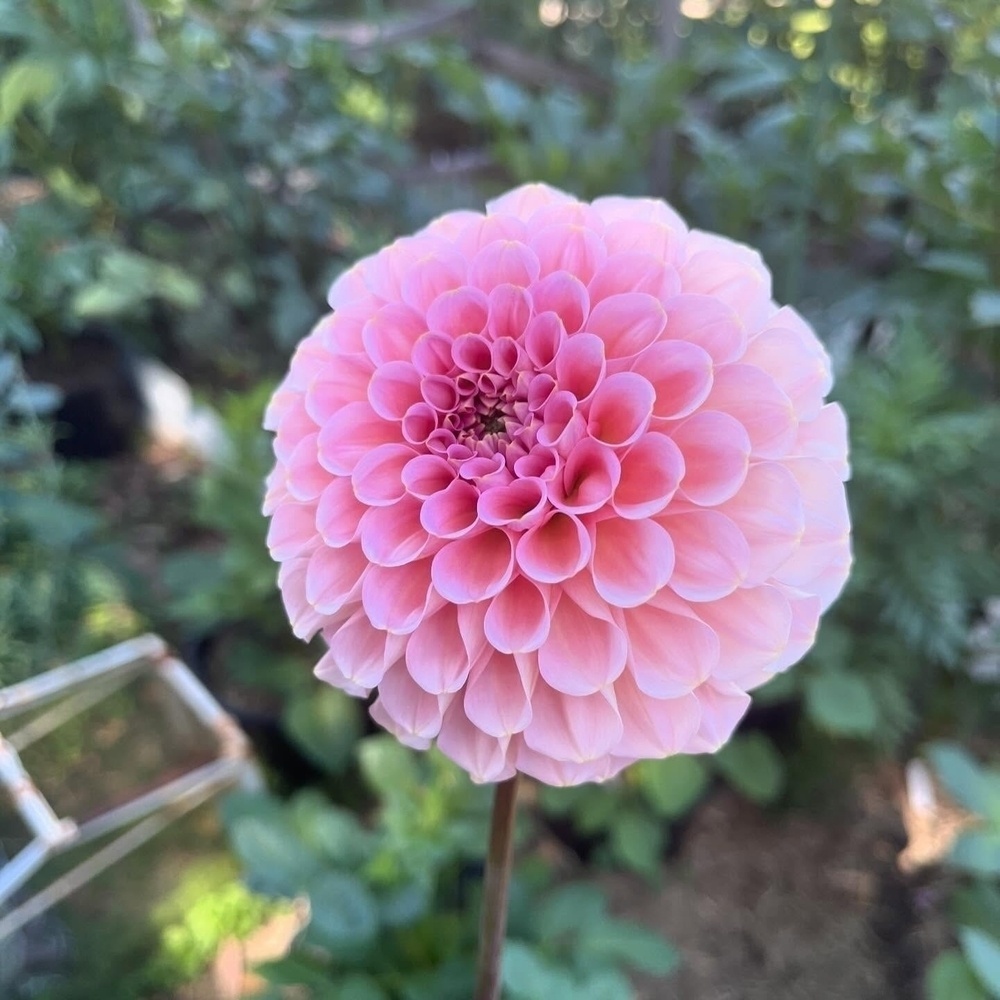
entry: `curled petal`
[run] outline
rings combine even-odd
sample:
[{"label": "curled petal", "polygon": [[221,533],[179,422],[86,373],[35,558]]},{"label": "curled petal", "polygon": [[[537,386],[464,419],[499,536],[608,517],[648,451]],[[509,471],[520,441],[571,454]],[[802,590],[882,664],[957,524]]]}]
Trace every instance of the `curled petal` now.
[{"label": "curled petal", "polygon": [[522,335],[532,315],[531,301],[526,290],[516,285],[506,284],[497,286],[489,293],[489,311],[486,331],[491,338],[508,337],[516,339]]},{"label": "curled petal", "polygon": [[526,287],[538,278],[540,270],[539,260],[535,253],[522,242],[511,240],[498,240],[482,248],[472,260],[469,266],[469,280],[472,285],[487,292],[499,284],[507,284]]},{"label": "curled petal", "polygon": [[444,489],[435,493],[425,501],[421,509],[420,518],[421,525],[431,534],[440,538],[451,539],[460,537],[471,531],[478,524],[477,505],[480,499],[479,489],[464,480],[454,480]]},{"label": "curled petal", "polygon": [[451,356],[451,348],[453,337],[437,332],[429,331],[421,336],[414,345],[411,356],[411,360],[415,369],[423,376],[448,375],[454,368]]},{"label": "curled petal", "polygon": [[655,390],[653,416],[659,422],[686,417],[702,405],[710,392],[713,380],[713,364],[710,355],[697,345],[681,341],[667,341],[657,342],[640,354],[632,363],[631,370],[647,379]]},{"label": "curled petal", "polygon": [[673,497],[685,473],[684,457],[675,443],[666,435],[654,432],[645,434],[628,450],[620,464],[620,478],[613,496],[613,508],[622,518],[639,519],[650,517],[664,509]]},{"label": "curled petal", "polygon": [[373,410],[382,418],[393,421],[401,421],[409,408],[413,405],[421,401],[421,376],[409,361],[392,361],[378,368],[372,376],[368,388],[368,398]]},{"label": "curled petal", "polygon": [[580,763],[597,760],[607,754],[620,742],[623,732],[622,718],[618,711],[613,688],[580,697],[563,694],[539,679],[531,701],[532,719],[522,735],[525,745],[537,753],[556,760]]},{"label": "curled petal", "polygon": [[341,675],[360,687],[370,689],[379,684],[389,667],[398,660],[402,653],[403,643],[400,637],[390,635],[373,627],[362,610],[358,610],[328,638],[329,652],[327,656]]},{"label": "curled petal", "polygon": [[272,515],[267,537],[267,545],[273,560],[282,562],[306,552],[316,545],[318,538],[316,523],[316,504],[286,502],[278,507]]},{"label": "curled petal", "polygon": [[612,295],[628,292],[643,292],[663,301],[680,293],[680,278],[678,272],[654,254],[641,251],[627,251],[611,255],[598,270],[588,285],[588,291],[591,303],[596,304]]},{"label": "curled petal", "polygon": [[543,516],[546,506],[546,490],[542,480],[535,478],[519,478],[506,485],[487,490],[478,497],[478,516],[484,523],[496,526],[507,526],[514,530],[524,530],[539,522]]},{"label": "curled petal", "polygon": [[444,599],[459,604],[481,601],[494,596],[504,588],[511,578],[514,568],[513,546],[510,536],[500,528],[489,528],[483,532],[447,543],[435,556],[432,565],[432,577],[435,588]]},{"label": "curled petal", "polygon": [[597,304],[592,310],[586,324],[588,332],[598,335],[604,342],[606,355],[609,359],[632,358],[654,343],[667,325],[667,316],[659,300],[648,294],[637,292],[631,292],[609,296]]},{"label": "curled petal", "polygon": [[392,731],[398,736],[402,735],[414,737],[420,740],[432,739],[439,733],[445,708],[451,700],[451,695],[431,695],[418,686],[402,664],[397,664],[388,670],[379,685],[378,704],[395,725]]},{"label": "curled petal", "polygon": [[458,612],[456,606],[445,604],[432,615],[423,618],[410,636],[405,648],[405,661],[407,669],[414,680],[424,691],[433,694],[451,693],[460,690],[464,685],[472,668],[472,663],[458,625]]},{"label": "curled petal", "polygon": [[362,547],[367,557],[377,565],[390,567],[402,565],[415,559],[424,553],[430,540],[428,534],[420,522],[420,503],[408,495],[390,507],[371,507],[360,520],[360,534]]},{"label": "curled petal", "polygon": [[396,361],[409,361],[414,342],[427,330],[426,324],[419,312],[401,303],[393,302],[382,306],[364,326],[362,332],[362,341],[366,353],[376,367]]},{"label": "curled petal", "polygon": [[753,458],[779,458],[786,455],[796,436],[798,422],[791,402],[769,375],[762,370],[751,365],[733,364],[717,370],[713,386],[705,404],[707,408],[725,412],[736,418],[745,428],[751,441]]},{"label": "curled petal", "polygon": [[403,470],[415,456],[414,450],[406,444],[383,444],[367,453],[356,465],[351,476],[351,482],[357,499],[368,506],[391,506],[405,496],[406,488],[402,481]]},{"label": "curled petal", "polygon": [[351,481],[346,478],[336,478],[326,488],[320,498],[315,517],[315,525],[325,545],[334,548],[340,548],[357,539],[361,519],[367,508],[356,499]]},{"label": "curled petal", "polygon": [[489,309],[489,299],[483,290],[469,286],[463,286],[443,293],[435,299],[426,311],[426,329],[452,338],[469,333],[478,334],[485,330]]},{"label": "curled petal", "polygon": [[557,315],[566,332],[571,334],[579,331],[590,311],[590,300],[586,285],[576,276],[566,271],[556,271],[530,286],[530,297],[536,315],[551,311]]},{"label": "curled petal", "polygon": [[435,455],[423,454],[412,458],[403,469],[402,480],[408,492],[415,497],[425,499],[446,488],[456,477],[456,472],[452,464],[442,457]]},{"label": "curled petal", "polygon": [[696,736],[701,720],[701,703],[693,692],[666,699],[653,698],[643,693],[636,685],[630,673],[626,670],[615,684],[615,695],[622,721],[622,737],[614,749],[616,755],[645,758],[660,758],[681,752],[687,752],[691,742]]},{"label": "curled petal", "polygon": [[490,655],[474,667],[465,688],[464,709],[470,721],[481,731],[496,738],[505,738],[525,729],[532,719],[533,709],[532,695],[533,677],[512,655],[492,651]]},{"label": "curled petal", "polygon": [[693,344],[702,348],[712,359],[715,365],[731,363],[741,357],[746,349],[747,334],[738,314],[727,304],[708,295],[693,294],[686,292],[666,301],[664,306],[667,318],[666,327],[663,335],[665,339]]},{"label": "curled petal", "polygon": [[751,448],[750,439],[743,425],[729,414],[710,410],[701,410],[683,422],[671,432],[671,438],[683,454],[685,471],[680,490],[686,499],[701,506],[715,506],[734,496],[747,478]]},{"label": "curled petal", "polygon": [[437,740],[439,750],[465,770],[475,783],[496,783],[507,779],[515,775],[515,766],[509,758],[510,737],[490,737],[471,722],[460,699],[455,699],[445,713]]},{"label": "curled petal", "polygon": [[426,444],[437,428],[438,416],[434,408],[425,402],[418,402],[409,407],[403,417],[401,429],[403,439],[410,444],[417,446]]},{"label": "curled petal", "polygon": [[381,418],[367,402],[354,402],[343,407],[325,423],[319,433],[318,444],[319,462],[332,474],[350,476],[359,461],[371,450],[379,445],[399,441],[399,425]]},{"label": "curled petal", "polygon": [[701,708],[701,722],[697,733],[684,748],[687,753],[714,753],[729,740],[750,704],[750,697],[736,685],[722,680],[708,680],[693,692]]},{"label": "curled petal", "polygon": [[670,580],[674,569],[674,547],[669,533],[653,520],[628,520],[613,518],[596,524],[592,570],[595,587],[603,599],[617,607],[633,607],[648,600]]},{"label": "curled petal", "polygon": [[333,615],[349,602],[357,600],[368,563],[359,545],[353,544],[340,549],[333,549],[322,546],[315,550],[309,558],[305,583],[306,600],[322,615]]},{"label": "curled petal", "polygon": [[563,595],[552,613],[548,635],[538,650],[538,668],[541,676],[552,688],[563,693],[578,696],[591,694],[604,688],[618,677],[624,668],[627,655],[627,640],[623,631],[614,623],[608,610],[600,617],[592,616],[567,595]]},{"label": "curled petal", "polygon": [[542,228],[529,234],[529,244],[537,255],[543,276],[554,272],[567,271],[574,275],[586,285],[607,257],[607,250],[601,237],[591,229],[577,225],[567,224],[553,224]]},{"label": "curled petal", "polygon": [[608,445],[616,447],[632,444],[644,433],[649,424],[655,398],[655,392],[649,382],[640,375],[630,372],[623,372],[609,376],[603,381],[595,393],[590,405],[588,429],[592,437]]},{"label": "curled petal", "polygon": [[483,625],[486,637],[494,648],[501,652],[511,653],[534,651],[547,639],[550,627],[550,615],[547,586],[540,588],[523,576],[516,576],[502,591],[493,598],[486,613]]},{"label": "curled petal", "polygon": [[402,566],[390,567],[372,566],[365,576],[361,591],[362,603],[372,625],[377,628],[394,634],[403,635],[412,633],[432,608],[440,603],[436,595],[431,592],[430,559],[424,559]]},{"label": "curled petal", "polygon": [[674,572],[670,580],[670,587],[678,596],[693,602],[714,601],[729,594],[741,584],[749,572],[750,556],[748,542],[731,519],[714,510],[697,510],[660,517],[659,521],[668,532],[673,542],[675,554]]},{"label": "curled petal", "polygon": [[533,317],[524,331],[524,346],[529,359],[539,372],[553,368],[555,361],[560,354],[567,337],[563,324],[556,312],[544,311]]},{"label": "curled petal", "polygon": [[524,532],[517,542],[516,553],[517,564],[526,576],[538,583],[558,583],[572,577],[588,563],[592,548],[590,535],[577,517],[561,512],[553,512],[545,521]]},{"label": "curled petal", "polygon": [[617,488],[620,478],[620,463],[613,449],[593,439],[585,438],[572,449],[560,474],[551,481],[548,487],[548,497],[555,508],[579,515],[598,510],[608,502]]},{"label": "curled petal", "polygon": [[558,388],[570,392],[581,402],[588,400],[602,381],[606,373],[606,364],[604,352],[604,342],[594,334],[579,333],[567,339],[565,345],[558,348],[555,354],[555,375]]}]

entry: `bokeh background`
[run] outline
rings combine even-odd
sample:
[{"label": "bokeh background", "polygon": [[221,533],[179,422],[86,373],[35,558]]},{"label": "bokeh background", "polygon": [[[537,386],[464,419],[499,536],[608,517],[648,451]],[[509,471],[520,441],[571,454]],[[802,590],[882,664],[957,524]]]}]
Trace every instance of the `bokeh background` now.
[{"label": "bokeh background", "polygon": [[[856,571],[804,663],[765,686],[735,740],[718,755],[637,765],[609,787],[526,791],[505,978],[509,999],[872,1000],[1000,998],[1000,288],[1000,7],[990,0],[479,0],[0,0],[0,685],[150,629],[168,638],[252,736],[271,789],[189,817],[0,950],[0,996],[57,1000],[264,997],[370,1000],[467,1000],[487,795],[436,754],[414,755],[373,731],[362,706],[312,681],[314,653],[288,637],[258,508],[270,453],[260,413],[294,346],[322,313],[327,284],[355,259],[450,208],[471,207],[518,182],[542,179],[587,198],[610,192],[666,196],[692,223],[759,246],[775,275],[776,296],[806,314],[830,349],[852,430]],[[147,720],[157,701],[124,694],[54,735],[34,765],[46,791],[84,814],[128,794],[140,770],[182,768],[195,750]],[[11,854],[18,836],[0,823],[0,846]]]}]

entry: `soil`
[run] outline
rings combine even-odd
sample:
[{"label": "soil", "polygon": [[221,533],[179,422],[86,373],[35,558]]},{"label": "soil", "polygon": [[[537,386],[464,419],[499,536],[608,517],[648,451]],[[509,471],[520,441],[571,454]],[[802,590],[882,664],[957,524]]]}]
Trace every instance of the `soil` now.
[{"label": "soil", "polygon": [[719,791],[696,812],[677,857],[665,868],[662,886],[652,886],[633,876],[616,875],[603,878],[616,913],[663,933],[681,952],[682,968],[667,980],[637,979],[638,1000],[918,1000],[927,964],[949,943],[943,910],[948,888],[938,875],[902,874],[897,857],[906,842],[893,775],[865,776],[838,809],[820,815],[791,812],[768,815],[729,791]]}]

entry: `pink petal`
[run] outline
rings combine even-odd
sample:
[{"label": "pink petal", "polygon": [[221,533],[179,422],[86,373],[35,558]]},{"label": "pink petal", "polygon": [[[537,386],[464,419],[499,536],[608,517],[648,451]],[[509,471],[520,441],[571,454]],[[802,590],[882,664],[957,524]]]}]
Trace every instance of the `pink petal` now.
[{"label": "pink petal", "polygon": [[576,398],[569,391],[557,391],[548,396],[542,415],[543,422],[536,433],[538,443],[546,447],[554,447],[563,455],[567,454],[587,433],[587,424],[583,414],[578,411]]},{"label": "pink petal", "polygon": [[558,388],[571,392],[581,403],[589,398],[604,378],[606,371],[606,364],[604,352],[604,342],[596,335],[585,333],[578,333],[566,339],[565,344],[559,347],[555,355],[555,372]]},{"label": "pink petal", "polygon": [[367,293],[367,286],[363,274],[365,261],[359,261],[355,265],[344,271],[333,281],[328,292],[327,301],[331,308],[336,309]]},{"label": "pink petal", "polygon": [[743,319],[749,333],[759,330],[773,310],[771,303],[771,277],[759,254],[751,248],[720,236],[692,230],[686,244],[687,258],[680,268],[682,283],[686,291],[714,296],[733,308]]},{"label": "pink petal", "polygon": [[599,522],[596,526],[592,569],[594,584],[600,596],[616,607],[633,607],[648,600],[670,580],[674,569],[674,548],[669,533],[653,520],[636,521],[613,518]]},{"label": "pink petal", "polygon": [[355,466],[351,480],[357,500],[369,506],[391,506],[405,495],[406,489],[402,481],[402,474],[405,467],[416,455],[411,447],[401,444],[383,444],[368,452]]},{"label": "pink petal", "polygon": [[532,718],[523,735],[525,745],[537,753],[555,759],[580,763],[596,760],[609,753],[621,740],[623,729],[622,720],[617,708],[613,690],[609,689],[581,697],[575,697],[558,692],[540,679],[531,700]]},{"label": "pink petal", "polygon": [[822,459],[830,465],[841,480],[846,482],[850,477],[850,467],[848,463],[848,435],[846,417],[840,404],[832,403],[823,406],[815,420],[800,422],[796,439],[790,453],[797,457],[812,457]]},{"label": "pink petal", "polygon": [[452,345],[452,357],[455,364],[463,371],[473,373],[482,373],[489,372],[492,367],[492,354],[490,342],[483,334],[465,334],[456,338]]},{"label": "pink petal", "polygon": [[634,760],[605,756],[592,761],[580,762],[554,760],[546,755],[537,753],[526,746],[522,737],[514,737],[507,755],[513,757],[517,770],[547,785],[555,787],[565,787],[594,782],[599,783],[606,782],[618,774]]},{"label": "pink petal", "polygon": [[592,229],[570,224],[556,224],[547,226],[529,233],[529,244],[538,256],[543,276],[559,271],[567,271],[579,278],[584,284],[588,283],[607,257],[607,252],[603,240]]},{"label": "pink petal", "polygon": [[440,538],[453,539],[466,534],[474,528],[478,522],[477,507],[480,497],[479,490],[471,484],[462,480],[455,480],[444,489],[436,493],[424,501],[420,516],[421,525],[431,534]]},{"label": "pink petal", "polygon": [[438,417],[433,407],[425,402],[419,402],[409,407],[403,417],[401,429],[404,440],[413,445],[421,445],[425,444],[437,428]]},{"label": "pink petal", "polygon": [[387,420],[401,421],[409,408],[416,403],[421,402],[421,377],[413,365],[406,361],[392,361],[381,366],[372,376],[368,389],[368,398],[372,408],[379,416]]},{"label": "pink petal", "polygon": [[667,265],[662,258],[643,251],[629,251],[615,254],[608,258],[595,274],[588,287],[591,304],[595,304],[615,294],[630,292],[644,292],[662,301],[680,293],[680,278],[675,269]]},{"label": "pink petal", "polygon": [[626,670],[615,684],[615,695],[623,723],[622,738],[614,749],[616,754],[640,758],[660,758],[680,752],[685,752],[698,730],[701,719],[701,706],[695,694],[690,693],[667,699],[652,698],[640,691],[630,673]]},{"label": "pink petal", "polygon": [[456,247],[461,253],[470,258],[482,248],[498,240],[515,240],[523,242],[527,231],[523,221],[510,215],[502,215],[479,216],[470,220],[456,237]]},{"label": "pink petal", "polygon": [[492,371],[504,378],[515,377],[515,371],[524,366],[525,354],[519,343],[512,338],[504,337],[496,340],[491,344],[492,364]]},{"label": "pink petal", "polygon": [[427,750],[431,747],[433,742],[432,738],[420,737],[408,732],[405,727],[396,721],[388,712],[380,699],[377,697],[369,709],[369,715],[375,723],[394,736],[399,743],[411,749],[421,751]]},{"label": "pink petal", "polygon": [[667,324],[667,316],[659,300],[650,295],[639,292],[630,292],[610,296],[597,304],[592,310],[586,324],[587,330],[604,340],[607,359],[630,358],[640,353],[657,339]]},{"label": "pink petal", "polygon": [[750,697],[738,687],[728,682],[711,680],[700,686],[694,693],[701,707],[701,722],[697,734],[684,749],[690,753],[714,753],[729,740],[750,704]]},{"label": "pink petal", "polygon": [[373,563],[383,566],[399,566],[414,560],[424,553],[430,539],[420,522],[420,502],[408,496],[389,507],[371,507],[363,516],[360,525],[361,544],[365,553]]},{"label": "pink petal", "polygon": [[288,463],[302,439],[316,432],[319,425],[309,416],[303,397],[296,395],[289,403],[284,413],[274,441],[274,450],[276,457],[284,463]]},{"label": "pink petal", "polygon": [[526,291],[518,285],[497,285],[490,294],[490,306],[489,317],[486,323],[486,332],[491,337],[520,337],[531,318],[531,302]]},{"label": "pink petal", "polygon": [[408,491],[417,498],[425,499],[446,488],[456,477],[455,469],[450,462],[440,456],[423,454],[411,459],[403,470],[402,480]]},{"label": "pink petal", "polygon": [[627,452],[621,462],[620,480],[613,496],[613,509],[622,517],[630,519],[648,518],[664,509],[674,495],[685,472],[684,459],[677,445],[666,435],[654,432],[643,435]]},{"label": "pink petal", "polygon": [[433,558],[432,577],[435,589],[447,600],[459,604],[481,601],[494,596],[504,588],[511,578],[514,569],[513,546],[510,536],[500,528],[490,528],[483,532],[447,543]]},{"label": "pink petal", "polygon": [[426,328],[433,332],[446,335],[451,338],[468,333],[482,333],[485,329],[488,316],[489,302],[486,294],[480,289],[469,286],[464,286],[445,292],[433,301],[426,313]]},{"label": "pink petal", "polygon": [[512,240],[498,240],[480,249],[469,265],[469,283],[487,292],[499,284],[509,284],[525,288],[538,278],[540,267],[538,257],[529,247],[520,242]]},{"label": "pink petal", "polygon": [[362,339],[366,353],[376,367],[395,361],[409,361],[414,342],[426,331],[427,327],[420,313],[400,302],[393,302],[385,305],[366,323],[362,331]]},{"label": "pink petal", "polygon": [[781,587],[791,608],[792,619],[788,643],[772,666],[773,672],[779,672],[787,669],[799,661],[814,644],[819,623],[820,614],[823,609],[820,597],[799,592],[787,587]]},{"label": "pink petal", "polygon": [[485,203],[488,215],[510,215],[523,220],[529,219],[538,209],[551,205],[572,203],[576,200],[572,196],[546,184],[536,182],[519,186],[501,196]]},{"label": "pink petal", "polygon": [[787,454],[796,437],[797,421],[791,402],[772,378],[760,369],[749,365],[733,364],[717,370],[713,386],[705,404],[706,408],[725,412],[735,417],[745,428],[751,441],[753,458],[779,458]]},{"label": "pink petal", "polygon": [[741,423],[729,414],[711,410],[701,410],[672,430],[671,438],[683,454],[685,473],[680,485],[680,491],[687,500],[702,506],[715,506],[734,496],[743,484],[748,472],[751,447],[749,436]]},{"label": "pink petal", "polygon": [[325,623],[325,617],[314,609],[307,599],[305,584],[308,558],[295,558],[282,563],[278,573],[278,583],[284,607],[294,635],[305,641],[310,640]]},{"label": "pink petal", "polygon": [[453,605],[446,604],[432,615],[423,619],[409,638],[405,652],[405,663],[412,678],[425,691],[432,694],[452,693],[460,690],[468,678],[472,665],[457,621],[457,608]]},{"label": "pink petal", "polygon": [[667,340],[655,343],[637,357],[631,366],[631,370],[645,377],[653,386],[656,396],[652,415],[659,421],[687,416],[702,405],[710,392],[713,380],[713,365],[711,357],[701,347],[682,341]]},{"label": "pink petal", "polygon": [[444,710],[452,699],[448,696],[434,695],[426,692],[417,685],[402,664],[397,664],[389,669],[378,686],[378,700],[382,708],[398,727],[394,732],[423,739],[431,739],[437,736],[441,726]]},{"label": "pink petal", "polygon": [[644,433],[649,423],[655,398],[655,391],[646,378],[631,372],[623,372],[606,377],[594,394],[590,407],[588,429],[591,436],[604,443],[616,447],[633,443]]},{"label": "pink petal", "polygon": [[285,561],[314,547],[318,540],[316,524],[316,504],[311,504],[287,502],[276,508],[272,515],[267,536],[267,546],[274,561]]},{"label": "pink petal", "polygon": [[798,546],[805,529],[805,521],[800,489],[794,477],[783,464],[772,462],[759,462],[750,467],[747,477],[737,494],[720,507],[720,511],[733,520],[749,543],[750,549],[750,566],[745,585],[754,586],[763,582],[786,562]]},{"label": "pink petal", "polygon": [[637,686],[644,694],[657,698],[677,698],[691,691],[706,679],[719,664],[720,646],[718,636],[708,625],[693,613],[690,607],[666,590],[655,596],[650,602],[624,611],[623,618],[629,641],[629,656],[627,664]]},{"label": "pink petal", "polygon": [[567,579],[581,570],[589,562],[591,551],[591,539],[586,529],[576,517],[562,512],[553,512],[545,521],[525,532],[517,542],[516,555],[518,565],[529,578],[540,583],[557,583]]},{"label": "pink petal", "polygon": [[404,302],[420,313],[425,313],[432,303],[442,294],[463,285],[466,279],[467,263],[463,255],[453,252],[436,252],[417,260],[408,267],[401,282],[401,295]]},{"label": "pink petal", "polygon": [[581,514],[594,511],[606,505],[614,493],[620,478],[620,463],[613,449],[593,439],[585,438],[573,447],[560,475],[551,481],[548,487],[548,497],[553,506],[568,513]]},{"label": "pink petal", "polygon": [[756,685],[770,676],[789,639],[792,622],[792,611],[788,601],[778,588],[768,586],[738,589],[725,598],[698,606],[698,614],[716,633],[720,642],[720,664],[712,676],[725,681],[732,681],[743,687]]},{"label": "pink petal", "polygon": [[552,366],[559,355],[567,338],[562,322],[555,312],[542,312],[531,319],[524,332],[524,344],[527,355],[538,371],[545,370]]},{"label": "pink petal", "polygon": [[402,652],[402,642],[399,637],[389,635],[373,627],[363,611],[358,611],[332,635],[328,635],[329,655],[341,674],[360,687],[370,689],[376,686],[383,678],[387,669],[398,660]]},{"label": "pink petal", "polygon": [[665,305],[667,320],[663,338],[690,343],[700,347],[708,353],[716,365],[731,363],[741,357],[746,349],[747,334],[739,315],[727,304],[708,295],[690,294],[686,292],[668,300]]},{"label": "pink petal", "polygon": [[429,332],[420,337],[414,345],[411,357],[413,365],[422,376],[433,376],[448,375],[453,369],[451,354],[452,337],[441,333]]},{"label": "pink petal", "polygon": [[536,315],[553,311],[560,319],[566,332],[572,334],[580,330],[590,311],[590,300],[587,288],[579,277],[566,271],[556,271],[532,285],[530,289],[530,295]]},{"label": "pink petal", "polygon": [[286,484],[288,491],[295,500],[306,501],[316,500],[331,481],[331,475],[318,463],[318,433],[308,435],[302,439],[292,452],[288,459]]},{"label": "pink petal", "polygon": [[514,764],[508,760],[510,737],[496,738],[484,733],[470,722],[460,699],[455,699],[445,713],[436,744],[439,750],[467,772],[475,783],[493,783],[505,780],[515,774]]},{"label": "pink petal", "polygon": [[493,651],[488,657],[480,661],[473,669],[465,689],[463,704],[465,712],[471,723],[484,733],[497,738],[504,738],[523,730],[531,720],[533,711],[532,698],[521,668],[513,656]]},{"label": "pink petal", "polygon": [[337,475],[350,476],[358,462],[370,451],[379,445],[392,442],[398,443],[400,434],[398,425],[378,417],[368,402],[353,402],[343,407],[324,424],[319,435],[319,461],[328,471]]},{"label": "pink petal", "polygon": [[629,219],[621,219],[610,222],[605,228],[604,241],[609,253],[641,252],[648,253],[670,264],[678,263],[683,255],[684,235],[682,231],[657,221]]},{"label": "pink petal", "polygon": [[616,679],[625,667],[627,652],[627,639],[622,631],[611,619],[610,613],[606,609],[603,617],[595,617],[589,614],[567,595],[563,595],[552,613],[548,636],[538,649],[538,670],[545,682],[557,691],[576,696],[589,695],[605,687]]},{"label": "pink petal", "polygon": [[360,685],[344,675],[332,654],[328,650],[314,668],[314,675],[319,679],[344,692],[353,697],[366,698],[370,693],[370,688]]},{"label": "pink petal", "polygon": [[369,565],[359,545],[352,544],[338,550],[320,546],[309,559],[305,583],[307,600],[322,615],[333,615],[347,603],[358,599],[362,578]]},{"label": "pink petal", "polygon": [[428,609],[437,603],[436,596],[431,593],[430,559],[423,559],[403,566],[393,567],[371,566],[364,579],[361,595],[365,612],[374,627],[398,635],[404,635],[412,633],[428,613]]},{"label": "pink petal", "polygon": [[534,478],[522,478],[515,480],[508,485],[489,489],[478,498],[478,515],[483,522],[496,526],[508,526],[514,530],[524,530],[539,522],[546,508],[546,489],[541,480]]},{"label": "pink petal", "polygon": [[730,593],[743,582],[749,570],[750,556],[748,543],[731,519],[714,510],[699,510],[660,517],[659,523],[666,528],[673,541],[675,553],[675,568],[669,584],[675,593],[686,600],[700,602],[716,600]]},{"label": "pink petal", "polygon": [[596,198],[592,204],[593,209],[608,223],[625,220],[648,221],[673,229],[681,236],[687,234],[687,227],[682,218],[672,207],[662,200],[649,197],[630,197],[614,195]]},{"label": "pink petal", "polygon": [[550,618],[547,594],[548,587],[541,589],[523,576],[516,576],[491,602],[484,620],[485,634],[491,645],[500,652],[511,653],[536,650],[545,640],[549,633]]},{"label": "pink petal", "polygon": [[813,331],[797,313],[789,307],[784,307],[769,320],[767,328],[751,340],[746,353],[741,362],[759,367],[768,373],[790,399],[800,420],[815,420],[823,404],[823,398],[831,389],[833,381],[829,357]]}]

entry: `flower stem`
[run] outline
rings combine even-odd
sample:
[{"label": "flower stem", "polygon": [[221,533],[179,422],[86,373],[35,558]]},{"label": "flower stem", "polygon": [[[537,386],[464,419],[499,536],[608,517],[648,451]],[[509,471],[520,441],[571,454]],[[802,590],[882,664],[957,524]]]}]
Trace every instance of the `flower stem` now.
[{"label": "flower stem", "polygon": [[513,837],[516,808],[517,774],[513,777],[496,785],[492,813],[489,843],[485,871],[476,984],[474,1000],[500,1000],[500,967],[507,920],[508,893],[513,857]]}]

